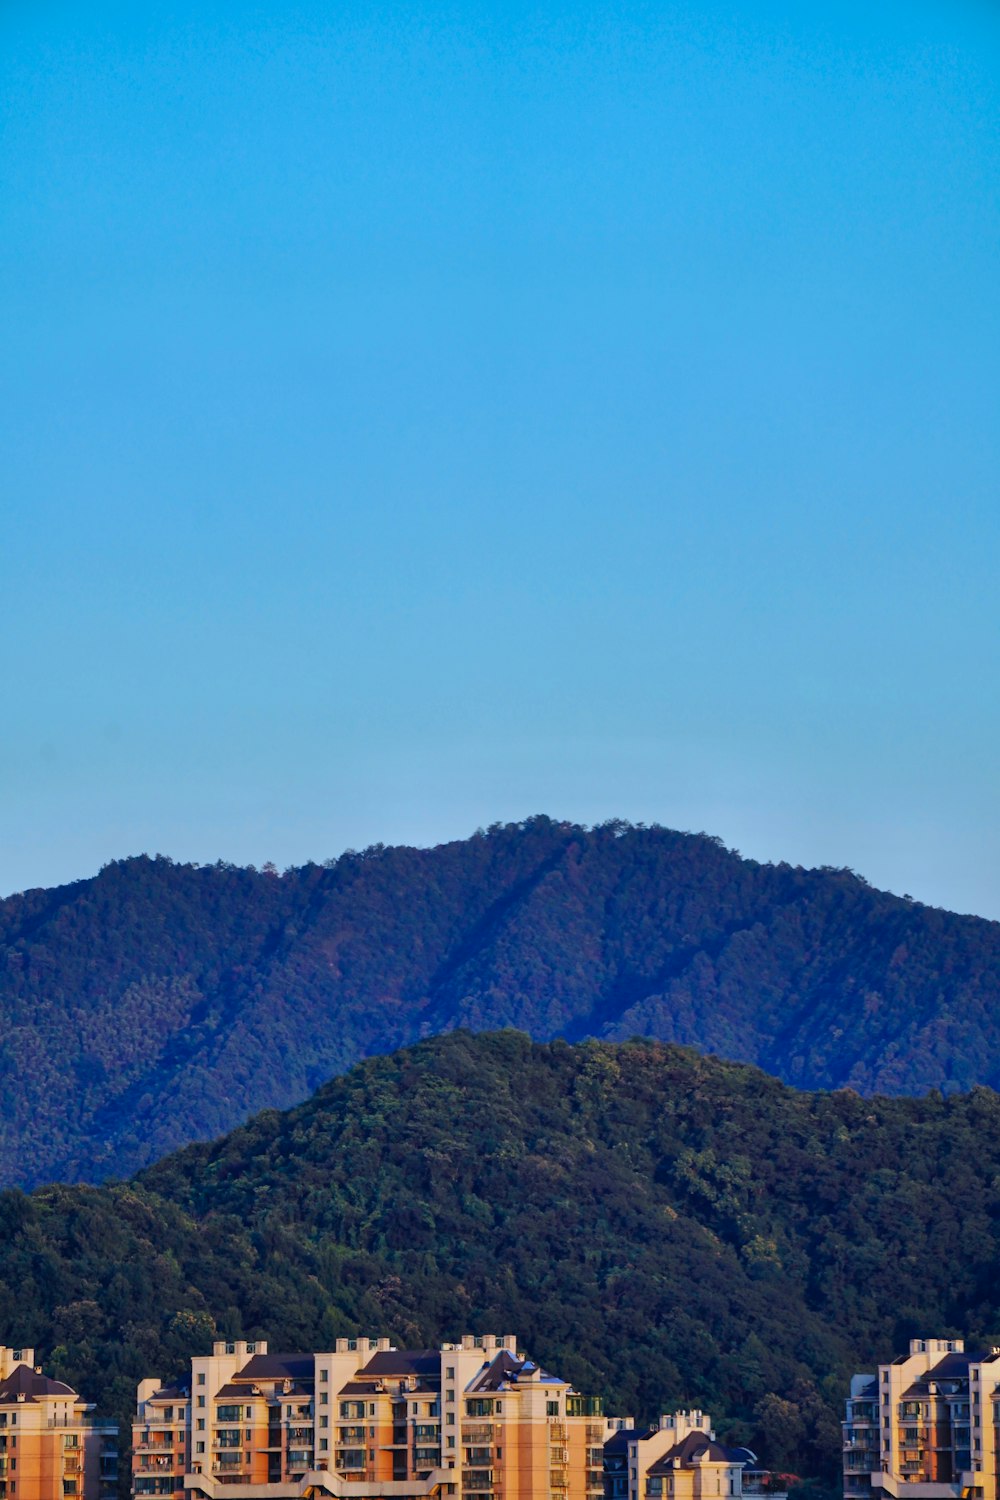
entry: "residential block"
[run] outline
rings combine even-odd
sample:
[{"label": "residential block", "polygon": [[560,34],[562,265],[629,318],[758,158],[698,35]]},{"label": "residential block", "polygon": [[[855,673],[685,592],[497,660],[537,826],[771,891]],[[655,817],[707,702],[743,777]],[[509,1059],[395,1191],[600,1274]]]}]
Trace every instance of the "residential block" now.
[{"label": "residential block", "polygon": [[878,1367],[877,1372],[853,1376],[843,1426],[844,1500],[869,1500],[873,1493],[899,1500],[998,1500],[998,1434],[1000,1430],[1000,1347],[967,1352],[961,1339],[911,1339],[908,1353]]},{"label": "residential block", "polygon": [[46,1377],[35,1363],[34,1349],[0,1346],[0,1500],[114,1500],[117,1483],[117,1426],[95,1420],[92,1405],[85,1402],[68,1384]]},{"label": "residential block", "polygon": [[515,1335],[468,1336],[436,1348],[398,1350],[384,1338],[339,1339],[328,1353],[271,1353],[265,1340],[216,1342],[211,1355],[192,1359],[189,1379],[167,1386],[152,1378],[140,1383],[133,1437],[133,1492],[137,1500],[150,1496],[212,1500],[297,1500],[328,1495],[359,1500],[410,1500],[439,1495],[464,1500],[604,1500],[604,1442],[621,1424],[603,1417],[600,1400],[583,1395],[519,1351]]},{"label": "residential block", "polygon": [[708,1416],[700,1410],[685,1410],[662,1416],[656,1425],[643,1429],[626,1427],[611,1436],[605,1443],[606,1500],[715,1500],[719,1497],[741,1497],[744,1468],[756,1466],[756,1456],[747,1448],[726,1448],[718,1442]]}]

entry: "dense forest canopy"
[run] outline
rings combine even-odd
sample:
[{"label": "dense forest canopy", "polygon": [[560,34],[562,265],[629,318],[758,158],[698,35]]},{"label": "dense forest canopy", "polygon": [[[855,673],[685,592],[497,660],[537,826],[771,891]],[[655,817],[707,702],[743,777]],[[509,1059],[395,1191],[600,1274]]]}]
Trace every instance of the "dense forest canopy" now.
[{"label": "dense forest canopy", "polygon": [[945,913],[873,890],[851,872],[762,865],[741,858],[709,837],[613,823],[589,830],[541,817],[433,849],[379,848],[286,872],[183,865],[143,857],[109,865],[95,878],[55,890],[35,890],[0,903],[0,1184],[124,1176],[184,1143],[220,1134],[262,1107],[288,1107],[358,1060],[454,1028],[518,1027],[539,1040],[648,1036],[753,1063],[798,1086],[914,1094],[1000,1082],[1000,924]]},{"label": "dense forest canopy", "polygon": [[468,1331],[516,1331],[534,1355],[615,1410],[643,1418],[685,1402],[710,1410],[722,1434],[751,1442],[773,1466],[829,1480],[836,1470],[843,1396],[849,1374],[892,1356],[916,1333],[989,1338],[1000,1326],[1000,1098],[989,1089],[909,1099],[795,1091],[757,1070],[655,1042],[539,1044],[514,1031],[475,1035],[459,1031],[360,1064],[287,1114],[269,1110],[214,1144],[188,1147],[127,1182],[0,1193],[0,1341],[33,1344],[47,1365],[125,1423],[141,1376],[169,1377],[218,1333],[268,1336],[274,1348],[324,1348],[339,1334],[387,1332],[399,1343],[427,1344]]}]

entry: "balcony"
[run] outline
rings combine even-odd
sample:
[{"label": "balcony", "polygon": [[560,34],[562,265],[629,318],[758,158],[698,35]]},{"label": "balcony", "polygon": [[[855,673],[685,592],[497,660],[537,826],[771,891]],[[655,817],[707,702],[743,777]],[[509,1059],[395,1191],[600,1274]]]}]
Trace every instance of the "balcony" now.
[{"label": "balcony", "polygon": [[462,1439],[463,1445],[472,1445],[478,1443],[492,1443],[494,1431],[493,1424],[462,1424]]},{"label": "balcony", "polygon": [[335,1464],[337,1470],[346,1470],[357,1471],[365,1468],[366,1458],[364,1450],[346,1450],[336,1455]]}]

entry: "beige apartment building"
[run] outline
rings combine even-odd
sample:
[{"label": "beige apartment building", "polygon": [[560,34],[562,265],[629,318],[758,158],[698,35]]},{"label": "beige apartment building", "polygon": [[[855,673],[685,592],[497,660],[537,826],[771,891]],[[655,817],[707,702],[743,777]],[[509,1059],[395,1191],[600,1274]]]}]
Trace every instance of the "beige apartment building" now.
[{"label": "beige apartment building", "polygon": [[743,1469],[756,1465],[756,1456],[747,1448],[728,1449],[718,1442],[707,1415],[699,1410],[685,1410],[662,1416],[655,1426],[644,1429],[625,1428],[610,1437],[605,1445],[606,1500],[719,1500],[723,1497],[742,1497]]},{"label": "beige apartment building", "polygon": [[912,1339],[908,1354],[878,1367],[877,1373],[853,1376],[843,1426],[844,1500],[867,1500],[882,1495],[905,1500],[998,1500],[998,1434],[1000,1430],[1000,1348],[969,1352],[961,1339]]},{"label": "beige apartment building", "polygon": [[10,1348],[0,1345],[0,1500],[113,1500],[117,1483],[117,1427],[96,1421],[91,1414],[93,1410],[70,1386],[45,1376],[36,1364],[33,1348]]},{"label": "beige apartment building", "polygon": [[603,1418],[599,1400],[584,1396],[519,1352],[515,1335],[467,1336],[439,1348],[399,1350],[386,1339],[339,1339],[331,1352],[272,1355],[265,1340],[216,1342],[211,1355],[192,1359],[190,1379],[168,1387],[151,1378],[140,1383],[133,1437],[133,1493],[137,1500],[150,1496],[218,1500],[312,1500],[329,1495],[345,1500],[409,1500],[438,1495],[464,1500],[603,1500],[604,1442],[621,1424]]}]

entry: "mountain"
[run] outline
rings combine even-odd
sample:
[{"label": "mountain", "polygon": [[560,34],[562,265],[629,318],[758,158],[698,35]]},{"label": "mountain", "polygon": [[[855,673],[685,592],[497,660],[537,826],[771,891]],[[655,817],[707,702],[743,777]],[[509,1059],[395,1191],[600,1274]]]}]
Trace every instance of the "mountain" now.
[{"label": "mountain", "polygon": [[377,848],[288,872],[184,865],[143,857],[108,865],[97,877],[54,890],[33,890],[0,903],[0,1183],[97,1180],[134,1171],[181,1144],[227,1130],[261,1107],[288,1107],[355,1061],[454,1028],[518,1027],[538,1039],[648,1036],[755,1063],[796,1086],[910,1094],[1000,1082],[1000,924],[950,914],[873,890],[850,871],[765,865],[741,858],[710,837],[613,823],[590,830],[540,817],[432,849]]},{"label": "mountain", "polygon": [[215,1144],[190,1146],[123,1184],[59,1186],[0,1194],[0,1342],[35,1345],[47,1366],[126,1422],[141,1376],[171,1377],[214,1336],[268,1336],[275,1348],[325,1348],[339,1334],[384,1332],[418,1347],[468,1331],[516,1331],[533,1354],[617,1411],[643,1418],[691,1401],[712,1412],[722,1433],[752,1443],[772,1465],[829,1480],[836,1469],[842,1399],[848,1374],[891,1356],[917,1333],[986,1338],[1000,1326],[1000,1098],[988,1089],[918,1100],[795,1091],[755,1069],[658,1042],[538,1044],[511,1031],[476,1036],[458,1031],[358,1065],[287,1114],[269,1110]]}]

